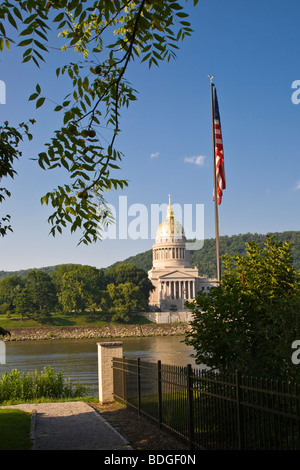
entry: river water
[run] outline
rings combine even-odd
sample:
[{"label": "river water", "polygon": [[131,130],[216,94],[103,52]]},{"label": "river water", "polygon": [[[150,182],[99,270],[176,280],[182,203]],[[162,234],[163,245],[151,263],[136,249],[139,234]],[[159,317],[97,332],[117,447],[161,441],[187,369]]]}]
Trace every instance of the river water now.
[{"label": "river water", "polygon": [[[93,390],[97,394],[98,386],[98,362],[97,343],[100,342],[110,341],[110,339],[100,339],[59,340],[6,342],[6,359],[5,364],[0,364],[0,378],[4,372],[11,372],[12,369],[17,369],[21,372],[36,371],[41,372],[45,366],[49,366],[53,367],[56,373],[61,372],[66,380],[70,378],[73,384],[79,382],[92,386]],[[123,353],[125,357],[132,358],[139,358],[143,361],[157,362],[159,360],[164,364],[183,366],[190,364],[195,367],[195,362],[192,356],[193,352],[192,347],[188,346],[183,342],[185,336],[160,336],[156,337],[134,337],[118,339],[112,339],[123,342]]]}]

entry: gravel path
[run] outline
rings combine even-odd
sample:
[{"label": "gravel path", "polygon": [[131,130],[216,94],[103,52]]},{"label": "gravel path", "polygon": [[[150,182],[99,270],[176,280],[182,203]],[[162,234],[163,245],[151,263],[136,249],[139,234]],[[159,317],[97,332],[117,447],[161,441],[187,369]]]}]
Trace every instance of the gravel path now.
[{"label": "gravel path", "polygon": [[23,404],[0,408],[17,408],[27,412],[32,412],[31,434],[31,438],[33,442],[33,450],[132,450],[132,448],[124,437],[115,429],[98,413],[90,406],[83,402],[67,402],[65,403]]}]

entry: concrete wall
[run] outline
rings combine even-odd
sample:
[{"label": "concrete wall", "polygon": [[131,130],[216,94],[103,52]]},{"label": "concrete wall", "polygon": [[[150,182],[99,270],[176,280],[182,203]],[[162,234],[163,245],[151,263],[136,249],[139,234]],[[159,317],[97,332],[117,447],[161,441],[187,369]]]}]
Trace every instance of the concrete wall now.
[{"label": "concrete wall", "polygon": [[169,311],[165,311],[161,312],[152,312],[142,313],[141,315],[153,322],[158,324],[167,323],[188,323],[192,321],[192,315],[190,311],[177,311],[173,312]]}]

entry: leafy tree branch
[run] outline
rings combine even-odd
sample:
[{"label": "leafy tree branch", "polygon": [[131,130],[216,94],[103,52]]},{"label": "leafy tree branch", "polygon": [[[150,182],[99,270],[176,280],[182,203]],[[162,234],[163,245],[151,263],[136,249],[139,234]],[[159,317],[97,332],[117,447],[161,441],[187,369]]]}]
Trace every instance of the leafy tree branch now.
[{"label": "leafy tree branch", "polygon": [[[147,62],[149,67],[158,66],[160,61],[174,59],[179,42],[192,33],[191,25],[180,1],[166,0],[142,0],[138,1],[118,0],[81,1],[77,0],[24,0],[20,1],[3,1],[0,7],[0,51],[14,43],[23,48],[23,63],[31,62],[39,68],[45,60],[45,55],[56,49],[75,57],[64,66],[55,70],[57,78],[66,74],[71,81],[70,92],[54,107],[54,111],[62,114],[62,126],[55,131],[54,135],[37,157],[38,164],[46,171],[59,167],[66,171],[68,181],[64,185],[51,190],[42,197],[41,202],[52,206],[53,211],[48,220],[52,227],[50,232],[54,236],[69,224],[72,233],[79,229],[83,234],[80,241],[86,244],[101,238],[101,229],[112,220],[105,199],[105,194],[112,189],[123,189],[128,183],[124,179],[115,177],[115,171],[120,170],[119,163],[125,156],[115,147],[117,137],[121,131],[119,124],[121,111],[136,99],[136,92],[125,77],[130,63],[137,59],[141,62]],[[42,94],[42,87],[38,84],[29,98],[39,108],[52,100]],[[19,31],[20,43],[6,34],[6,21],[14,31]],[[100,126],[111,131],[110,140],[103,139],[99,131]],[[56,41],[64,41],[58,48],[52,38],[54,31],[59,35]]]},{"label": "leafy tree branch", "polygon": [[[14,167],[15,161],[19,159],[22,155],[22,153],[18,148],[21,141],[23,141],[23,137],[26,136],[30,140],[32,139],[32,135],[29,131],[29,124],[33,125],[35,122],[32,118],[29,123],[20,123],[17,129],[9,125],[8,121],[5,121],[1,127],[0,125],[0,183],[3,178],[8,178],[13,179],[16,174]],[[5,216],[0,218],[0,236],[4,237],[8,231],[12,231],[12,228],[10,224],[10,215],[8,214]],[[5,187],[0,187],[0,203],[2,203],[6,198],[11,196],[11,192]]]}]

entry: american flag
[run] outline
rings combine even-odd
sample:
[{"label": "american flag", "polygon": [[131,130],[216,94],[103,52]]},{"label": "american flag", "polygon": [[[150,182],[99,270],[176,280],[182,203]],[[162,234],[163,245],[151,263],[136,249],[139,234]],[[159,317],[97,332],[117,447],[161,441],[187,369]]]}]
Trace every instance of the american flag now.
[{"label": "american flag", "polygon": [[222,201],[223,190],[226,188],[225,176],[224,161],[223,142],[222,138],[221,125],[219,111],[216,89],[214,87],[214,108],[213,112],[214,116],[214,122],[215,144],[216,171],[217,194],[218,196],[218,204],[220,205]]}]

